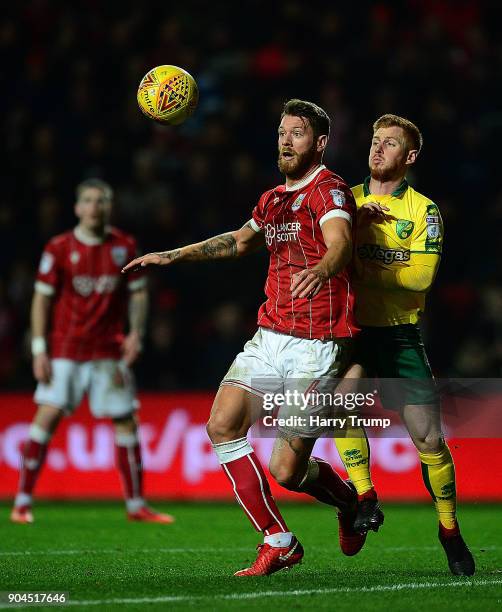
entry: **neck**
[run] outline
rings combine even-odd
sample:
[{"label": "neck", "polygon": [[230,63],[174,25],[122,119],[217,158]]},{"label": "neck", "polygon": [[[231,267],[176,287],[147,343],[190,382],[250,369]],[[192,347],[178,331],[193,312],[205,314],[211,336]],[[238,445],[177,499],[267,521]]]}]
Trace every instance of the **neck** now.
[{"label": "neck", "polygon": [[319,161],[314,162],[306,172],[300,177],[296,176],[294,177],[286,175],[286,187],[293,187],[297,183],[302,181],[305,179],[318,169],[323,163]]},{"label": "neck", "polygon": [[369,188],[371,193],[377,195],[386,195],[391,194],[397,189],[404,179],[406,175],[402,175],[394,179],[386,180],[381,181],[372,177],[370,179]]},{"label": "neck", "polygon": [[95,238],[104,239],[106,232],[106,227],[105,225],[94,228],[89,228],[79,223],[77,226],[78,230],[84,235],[91,238]]}]

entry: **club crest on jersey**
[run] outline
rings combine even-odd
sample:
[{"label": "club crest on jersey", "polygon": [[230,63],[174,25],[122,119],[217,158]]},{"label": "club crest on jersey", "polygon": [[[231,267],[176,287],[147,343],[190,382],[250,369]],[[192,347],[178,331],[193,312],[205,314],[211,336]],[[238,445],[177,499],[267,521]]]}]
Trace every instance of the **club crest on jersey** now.
[{"label": "club crest on jersey", "polygon": [[304,199],[306,194],[300,194],[294,201],[291,206],[291,210],[294,212],[298,210],[300,207]]},{"label": "club crest on jersey", "polygon": [[111,251],[111,255],[114,262],[117,266],[121,266],[126,262],[127,252],[126,247],[120,246],[115,246],[117,247],[112,247]]},{"label": "club crest on jersey", "polygon": [[78,263],[80,259],[80,255],[78,251],[72,251],[70,255],[70,261],[72,264],[76,264]]},{"label": "club crest on jersey", "polygon": [[343,191],[337,189],[333,189],[329,191],[329,192],[332,198],[334,205],[340,208],[344,206],[346,200]]},{"label": "club crest on jersey", "polygon": [[409,220],[401,219],[396,220],[396,233],[400,239],[404,239],[408,238],[411,234],[414,228],[414,222]]}]

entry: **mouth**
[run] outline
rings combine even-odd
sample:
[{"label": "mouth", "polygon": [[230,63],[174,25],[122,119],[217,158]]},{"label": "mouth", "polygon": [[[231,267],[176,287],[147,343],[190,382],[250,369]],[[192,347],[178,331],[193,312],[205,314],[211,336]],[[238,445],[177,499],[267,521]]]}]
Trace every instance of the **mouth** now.
[{"label": "mouth", "polygon": [[285,150],[287,151],[281,151],[281,158],[288,160],[294,159],[295,155],[293,152]]},{"label": "mouth", "polygon": [[382,157],[376,156],[372,158],[372,161],[375,163],[380,163],[384,161],[384,159]]}]

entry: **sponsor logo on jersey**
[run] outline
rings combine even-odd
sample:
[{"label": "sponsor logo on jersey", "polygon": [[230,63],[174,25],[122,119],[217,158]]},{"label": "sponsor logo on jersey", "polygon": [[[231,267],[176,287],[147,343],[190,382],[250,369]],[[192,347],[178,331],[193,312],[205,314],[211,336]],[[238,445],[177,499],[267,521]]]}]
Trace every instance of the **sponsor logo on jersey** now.
[{"label": "sponsor logo on jersey", "polygon": [[80,255],[78,251],[72,251],[70,255],[70,261],[72,264],[76,264],[78,263],[80,259]]},{"label": "sponsor logo on jersey", "polygon": [[300,194],[294,201],[291,206],[291,210],[294,212],[298,210],[300,207],[304,198],[305,198],[306,194]]},{"label": "sponsor logo on jersey", "polygon": [[126,262],[127,252],[126,247],[122,246],[116,246],[111,248],[111,255],[114,262],[119,268]]},{"label": "sponsor logo on jersey", "polygon": [[72,280],[73,287],[76,292],[84,297],[88,297],[94,291],[99,294],[112,293],[117,287],[119,283],[120,277],[116,275],[102,275],[98,277],[93,277],[85,275],[74,276]]},{"label": "sponsor logo on jersey", "polygon": [[298,222],[284,222],[286,223],[274,224],[267,223],[264,228],[265,232],[265,238],[267,246],[271,246],[274,241],[279,242],[298,241],[298,233],[302,225]]},{"label": "sponsor logo on jersey", "polygon": [[425,243],[425,248],[426,252],[436,253],[440,253],[440,240],[441,230],[439,210],[437,206],[433,203],[427,204],[426,225],[426,229],[427,237]]},{"label": "sponsor logo on jersey", "polygon": [[414,222],[404,219],[398,219],[396,222],[396,233],[400,239],[404,239],[408,238],[411,234],[414,228]]},{"label": "sponsor logo on jersey", "polygon": [[344,206],[345,202],[346,201],[344,192],[340,190],[336,189],[333,189],[329,191],[329,192],[332,198],[334,205],[340,208]]},{"label": "sponsor logo on jersey", "polygon": [[386,264],[391,264],[394,262],[406,262],[410,260],[410,251],[405,249],[387,249],[383,248],[378,245],[365,244],[357,248],[358,255],[361,259],[365,259],[381,261]]},{"label": "sponsor logo on jersey", "polygon": [[52,267],[54,263],[54,257],[51,253],[44,252],[42,255],[40,262],[39,268],[39,272],[42,274],[48,274]]},{"label": "sponsor logo on jersey", "polygon": [[428,237],[432,239],[438,238],[440,234],[440,229],[439,224],[428,224],[426,229]]}]

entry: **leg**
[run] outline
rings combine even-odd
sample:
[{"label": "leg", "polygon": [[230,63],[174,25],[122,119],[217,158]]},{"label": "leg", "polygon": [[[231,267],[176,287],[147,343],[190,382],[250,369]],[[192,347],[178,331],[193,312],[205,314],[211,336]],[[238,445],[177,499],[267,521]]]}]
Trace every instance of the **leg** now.
[{"label": "leg", "polygon": [[[354,522],[354,529],[359,533],[364,533],[370,530],[377,531],[384,521],[384,516],[379,505],[377,494],[371,479],[370,468],[370,448],[364,427],[352,427],[347,420],[346,430],[334,438],[335,444],[348,475],[357,492],[358,502],[357,516]],[[348,368],[337,388],[337,393],[348,393],[357,392],[359,380],[364,377],[365,372],[362,366],[356,363]]]},{"label": "leg", "polygon": [[339,532],[339,541],[342,552],[349,557],[358,553],[364,545],[366,538],[366,533],[360,534],[355,532],[354,525],[357,497],[354,489],[341,478],[326,461],[310,456],[315,442],[314,438],[287,437],[279,437],[275,443],[270,464],[270,471],[279,484],[290,490],[306,493],[324,503],[338,508]]},{"label": "leg", "polygon": [[141,450],[138,433],[138,426],[136,416],[132,414],[121,418],[114,418],[115,437],[117,464],[121,477],[126,503],[126,507],[129,520],[152,522],[167,524],[174,522],[174,517],[156,512],[147,507],[143,495],[143,468],[141,456]]},{"label": "leg", "polygon": [[456,499],[455,470],[452,457],[441,431],[440,410],[438,405],[407,405],[402,409],[401,414],[403,420],[418,451],[421,463],[424,482],[435,504],[439,521],[439,539],[446,553],[451,572],[456,575],[472,575],[475,571],[475,565],[474,560],[461,535],[456,516]]},{"label": "leg", "polygon": [[252,423],[252,415],[258,399],[238,386],[222,385],[219,389],[214,401],[207,427],[207,432],[224,471],[232,484],[237,499],[256,530],[263,532],[265,536],[277,535],[275,542],[289,544],[291,535],[272,497],[267,480],[260,463],[246,437],[248,430]]},{"label": "leg", "polygon": [[254,412],[259,402],[255,396],[237,386],[222,385],[217,393],[207,425],[207,432],[224,471],[232,485],[236,498],[256,530],[264,533],[264,545],[260,547],[260,553],[252,566],[236,573],[237,576],[265,575],[299,562],[303,555],[303,549],[288,528],[278,509],[261,465],[246,437],[248,430],[252,423]]},{"label": "leg", "polygon": [[407,405],[401,410],[401,415],[413,442],[417,449],[422,465],[422,472],[425,484],[436,506],[440,523],[447,529],[454,529],[456,525],[456,506],[455,473],[454,465],[449,449],[445,442],[441,431],[440,416],[440,410],[438,405]]},{"label": "leg", "polygon": [[32,494],[45,458],[48,444],[62,416],[61,409],[47,405],[40,405],[38,408],[29,430],[29,437],[24,446],[18,491],[11,516],[11,521],[22,523],[33,522],[33,517],[31,513]]},{"label": "leg", "polygon": [[[370,452],[369,445],[365,430],[360,427],[353,427],[347,425],[343,436],[341,435],[334,438],[335,444],[348,475],[357,490],[359,501],[376,498],[376,493],[371,479],[370,470]],[[337,393],[353,392],[357,389],[357,381],[361,379],[365,374],[364,370],[360,364],[352,364],[344,374],[344,378],[337,387]]]},{"label": "leg", "polygon": [[307,493],[322,502],[336,507],[342,510],[353,509],[355,499],[353,491],[333,469],[328,463],[321,459],[310,457],[316,439],[295,437],[280,437],[275,442],[270,462],[270,472],[277,482],[289,490]]}]

